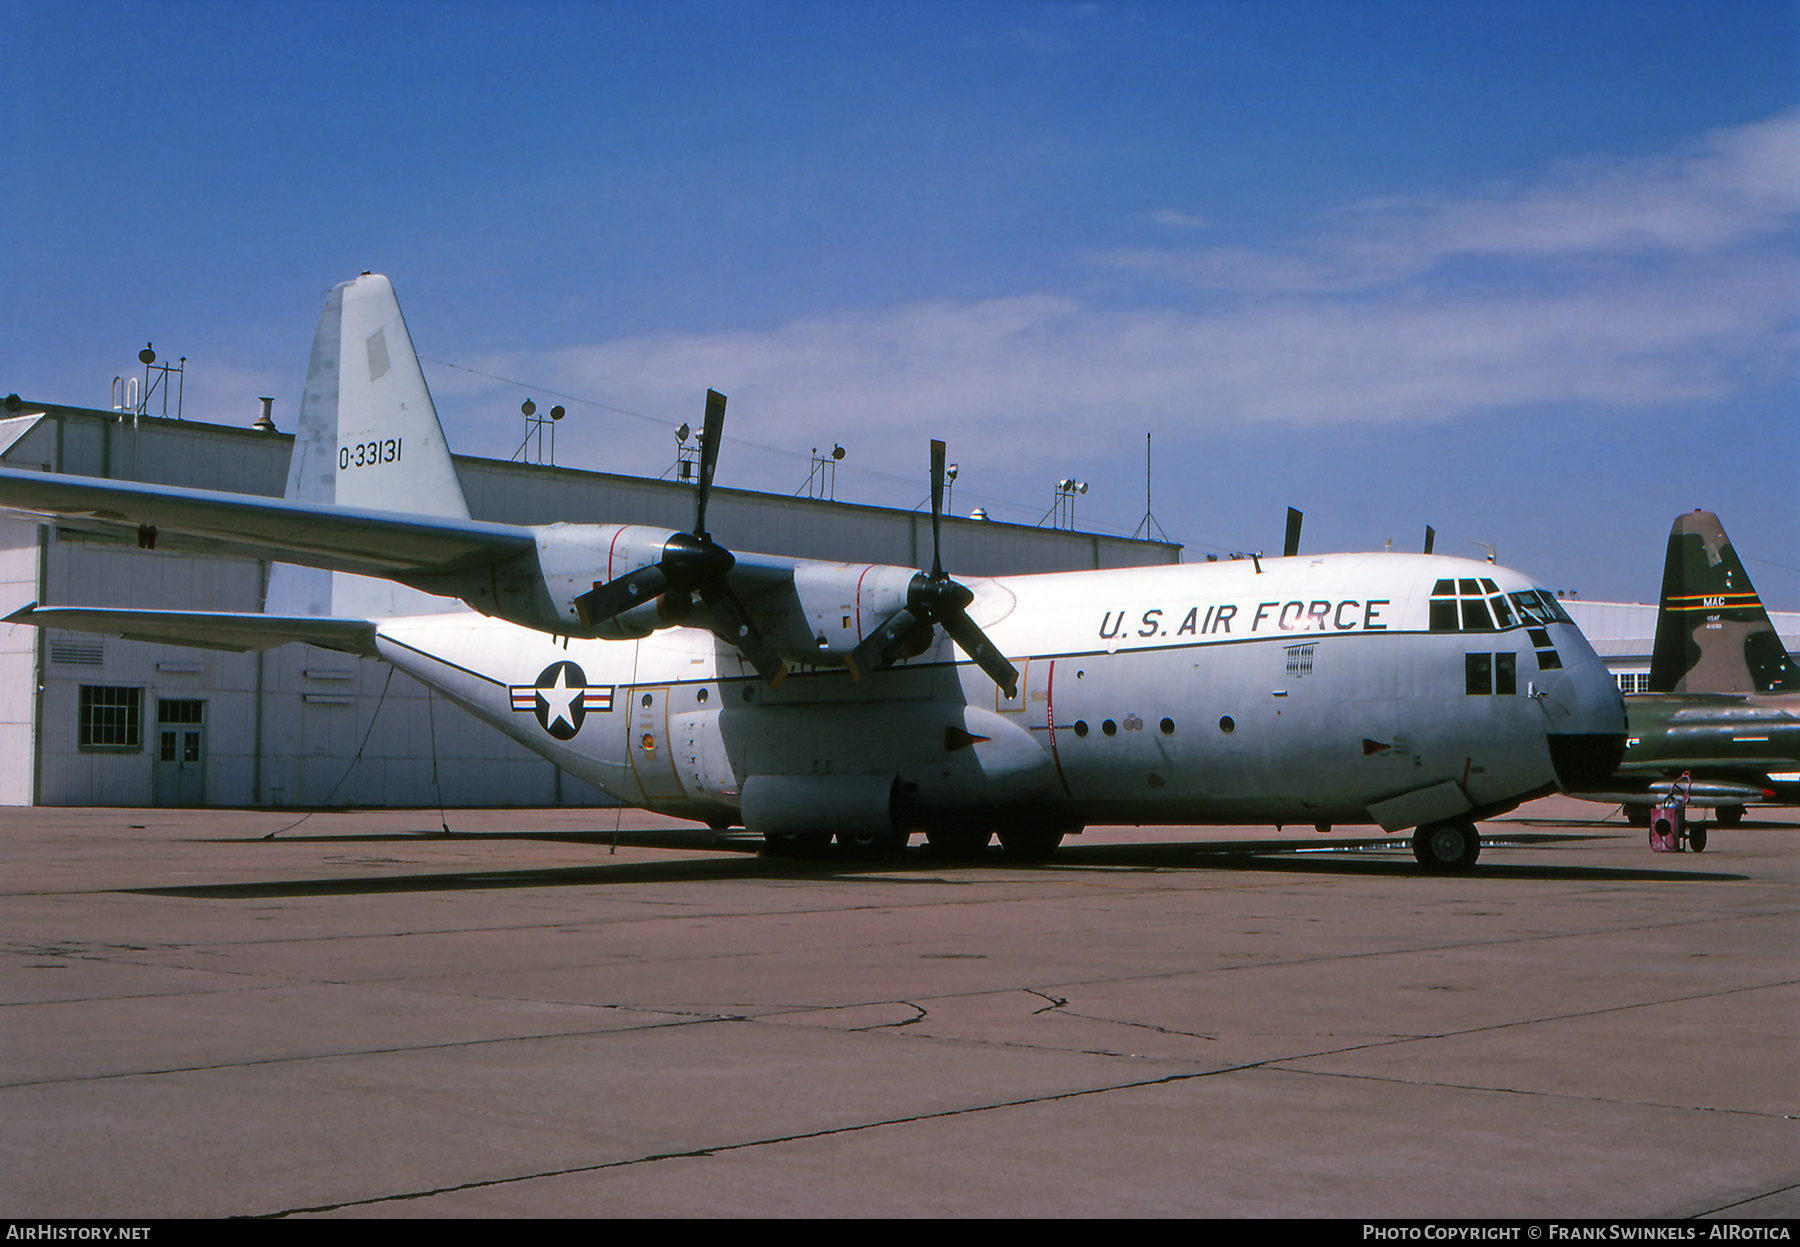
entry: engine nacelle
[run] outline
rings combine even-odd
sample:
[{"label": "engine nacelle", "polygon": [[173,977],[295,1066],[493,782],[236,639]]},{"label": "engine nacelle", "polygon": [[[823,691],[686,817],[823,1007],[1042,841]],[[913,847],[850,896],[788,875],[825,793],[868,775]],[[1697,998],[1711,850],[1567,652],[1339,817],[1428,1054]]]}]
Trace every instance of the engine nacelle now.
[{"label": "engine nacelle", "polygon": [[785,657],[807,664],[838,665],[865,638],[907,602],[908,587],[917,573],[913,568],[891,565],[803,562],[795,564],[791,597],[777,619],[772,619],[771,638]]},{"label": "engine nacelle", "polygon": [[652,600],[607,620],[598,621],[590,630],[591,635],[611,640],[634,640],[646,637],[659,630],[680,625],[686,622],[693,609],[693,598],[687,593],[672,592],[660,595]]},{"label": "engine nacelle", "polygon": [[437,578],[445,583],[416,582],[416,588],[459,596],[480,612],[554,635],[632,640],[681,623],[688,617],[683,595],[662,595],[676,600],[653,599],[593,628],[582,625],[574,600],[601,584],[661,560],[664,547],[677,530],[635,525],[560,523],[535,527],[536,551],[491,569],[484,567]]}]

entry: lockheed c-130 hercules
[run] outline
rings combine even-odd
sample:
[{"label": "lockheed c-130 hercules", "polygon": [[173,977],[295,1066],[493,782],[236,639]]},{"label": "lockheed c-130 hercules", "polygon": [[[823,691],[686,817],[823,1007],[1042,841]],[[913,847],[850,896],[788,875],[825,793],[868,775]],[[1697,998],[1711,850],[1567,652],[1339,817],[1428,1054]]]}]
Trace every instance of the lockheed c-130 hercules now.
[{"label": "lockheed c-130 hercules", "polygon": [[9,621],[239,651],[297,641],[385,660],[619,801],[720,827],[741,825],[786,853],[839,844],[853,856],[889,853],[921,830],[938,852],[969,853],[996,835],[1011,856],[1039,861],[1086,824],[1378,825],[1389,833],[1410,830],[1416,859],[1428,870],[1466,870],[1481,849],[1475,823],[1538,795],[1610,776],[1625,747],[1625,711],[1613,679],[1552,595],[1515,571],[1468,560],[1382,552],[953,580],[938,558],[944,444],[931,444],[932,569],[821,562],[725,550],[705,524],[727,400],[708,391],[693,531],[610,524],[517,525],[472,521],[397,302],[386,278],[368,273],[330,292],[317,333],[285,500],[0,470],[0,508],[72,528],[137,534],[141,546],[226,553],[387,580],[467,604],[453,613],[344,617],[272,612],[264,614],[28,606]]}]

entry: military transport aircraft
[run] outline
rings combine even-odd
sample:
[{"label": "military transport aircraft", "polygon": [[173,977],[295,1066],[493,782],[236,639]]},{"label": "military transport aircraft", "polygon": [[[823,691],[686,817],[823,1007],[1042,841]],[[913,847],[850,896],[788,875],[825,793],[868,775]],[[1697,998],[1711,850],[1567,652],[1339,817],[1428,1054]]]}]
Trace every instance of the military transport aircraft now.
[{"label": "military transport aircraft", "polygon": [[776,851],[811,852],[836,841],[853,857],[890,852],[918,830],[942,853],[969,853],[997,834],[1009,855],[1037,861],[1086,824],[1258,823],[1415,829],[1411,847],[1427,870],[1466,870],[1480,853],[1475,822],[1564,785],[1610,776],[1624,749],[1625,710],[1612,678],[1552,595],[1516,572],[1474,561],[1388,552],[952,580],[937,555],[945,449],[931,444],[932,569],[821,562],[725,550],[706,531],[726,398],[708,392],[693,531],[610,524],[517,525],[472,521],[390,282],[368,273],[331,291],[318,329],[286,500],[0,469],[0,508],[67,527],[136,534],[142,547],[205,550],[380,578],[467,604],[453,614],[366,612],[356,617],[27,606],[10,621],[240,651],[299,641],[387,661],[623,803],[762,834]]},{"label": "military transport aircraft", "polygon": [[[1588,799],[1622,803],[1634,824],[1649,826],[1651,805],[1666,800],[1684,772],[1692,775],[1690,805],[1713,808],[1721,826],[1740,822],[1746,803],[1800,804],[1800,671],[1788,654],[1716,515],[1698,510],[1676,518],[1669,537],[1650,673],[1650,692],[1626,698],[1630,730],[1625,755],[1618,772],[1595,790],[1573,793]],[[1689,838],[1692,847],[1705,848],[1705,828],[1697,826]]]}]

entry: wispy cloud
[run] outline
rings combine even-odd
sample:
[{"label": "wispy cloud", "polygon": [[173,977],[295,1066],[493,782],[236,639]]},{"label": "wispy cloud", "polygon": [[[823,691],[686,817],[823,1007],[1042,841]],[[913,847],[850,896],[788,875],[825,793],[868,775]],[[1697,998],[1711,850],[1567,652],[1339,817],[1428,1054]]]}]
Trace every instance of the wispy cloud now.
[{"label": "wispy cloud", "polygon": [[1208,227],[1213,223],[1204,218],[1178,210],[1167,208],[1155,210],[1149,213],[1150,218],[1161,224],[1184,229],[1199,229]]},{"label": "wispy cloud", "polygon": [[[1381,201],[1348,206],[1316,237],[1281,251],[1207,247],[1106,255],[1104,261],[1196,292],[1109,307],[1054,293],[818,315],[760,332],[635,337],[480,365],[639,411],[689,418],[708,384],[731,393],[739,432],[754,426],[759,440],[799,447],[845,442],[862,462],[912,462],[921,436],[979,427],[983,436],[959,455],[1018,468],[1110,453],[1124,429],[1221,430],[1258,422],[1300,425],[1444,421],[1478,411],[1563,402],[1622,408],[1728,396],[1736,388],[1795,376],[1800,344],[1800,263],[1792,246],[1800,205],[1800,112],[1713,134],[1677,153],[1636,162],[1600,161],[1558,169],[1539,184],[1467,197]],[[662,433],[614,420],[604,436],[613,455],[667,455]]]},{"label": "wispy cloud", "polygon": [[1277,251],[1219,248],[1153,249],[1101,253],[1096,260],[1202,289],[1253,295],[1381,289],[1421,277],[1454,260],[1479,260],[1542,264],[1609,257],[1650,262],[1791,240],[1800,212],[1800,114],[1799,108],[1754,125],[1717,131],[1672,154],[1636,161],[1600,160],[1567,163],[1537,185],[1492,190],[1465,198],[1419,197],[1371,200],[1344,207],[1321,234]]}]

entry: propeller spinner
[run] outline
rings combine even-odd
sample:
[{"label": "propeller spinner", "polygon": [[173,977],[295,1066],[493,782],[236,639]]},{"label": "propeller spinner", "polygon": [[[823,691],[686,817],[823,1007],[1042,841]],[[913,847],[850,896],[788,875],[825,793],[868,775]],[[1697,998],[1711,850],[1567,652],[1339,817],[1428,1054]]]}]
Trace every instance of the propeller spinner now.
[{"label": "propeller spinner", "polygon": [[737,562],[731,552],[713,541],[706,529],[706,514],[721,441],[727,396],[708,389],[699,463],[695,524],[693,534],[674,533],[664,545],[661,560],[610,581],[577,598],[574,604],[584,626],[592,627],[663,594],[698,594],[713,617],[716,634],[741,651],[771,688],[779,688],[787,674],[786,665],[756,626],[726,577]]},{"label": "propeller spinner", "polygon": [[931,477],[933,564],[931,574],[917,573],[908,586],[907,603],[893,613],[846,657],[846,664],[855,680],[886,666],[911,646],[913,636],[920,627],[942,626],[959,648],[1012,697],[1017,691],[1019,674],[966,612],[974,597],[972,590],[948,577],[941,564],[941,518],[946,452],[944,441],[931,441]]}]

